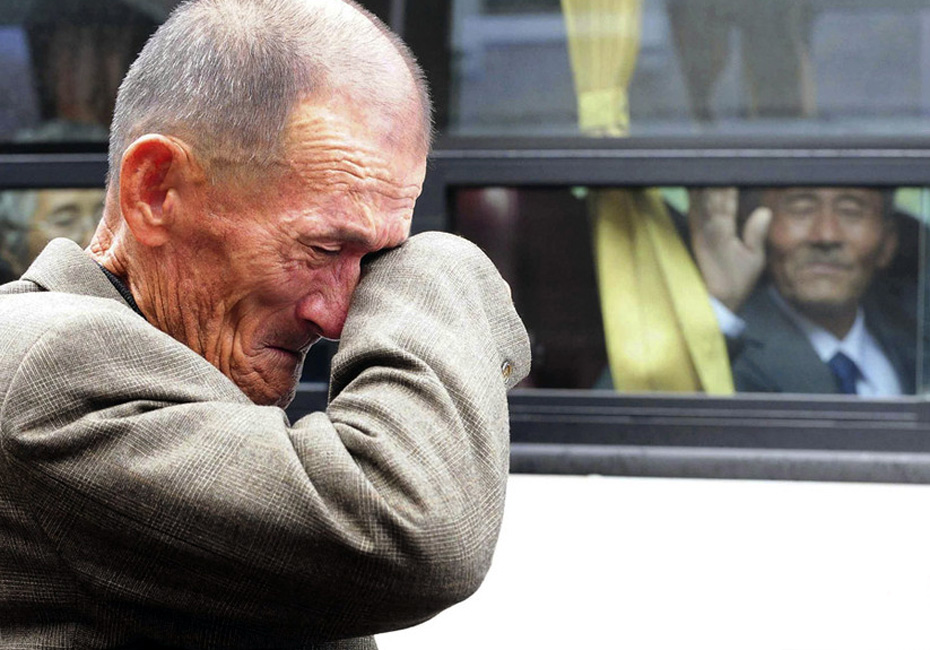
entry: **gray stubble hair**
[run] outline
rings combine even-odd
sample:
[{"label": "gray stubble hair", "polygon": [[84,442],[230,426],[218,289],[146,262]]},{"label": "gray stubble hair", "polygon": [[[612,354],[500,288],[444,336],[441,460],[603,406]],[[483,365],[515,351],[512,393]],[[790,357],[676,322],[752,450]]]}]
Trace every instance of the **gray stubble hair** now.
[{"label": "gray stubble hair", "polygon": [[[189,0],[178,7],[147,43],[120,85],[110,136],[109,163],[111,185],[118,181],[121,158],[130,144],[143,134],[154,133],[179,137],[211,168],[227,165],[266,169],[282,159],[289,116],[301,99],[338,91],[363,100],[366,106],[403,120],[418,119],[421,127],[415,145],[428,152],[432,134],[430,101],[423,75],[411,52],[380,20],[350,0]],[[414,92],[398,91],[396,75],[388,75],[384,54],[394,48],[411,75]]]}]

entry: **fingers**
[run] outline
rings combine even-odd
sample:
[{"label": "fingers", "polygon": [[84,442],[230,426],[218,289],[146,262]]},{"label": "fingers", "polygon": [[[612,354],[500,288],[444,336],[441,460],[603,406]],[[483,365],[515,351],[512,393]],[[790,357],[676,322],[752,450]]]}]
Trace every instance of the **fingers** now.
[{"label": "fingers", "polygon": [[692,228],[699,228],[710,227],[719,232],[724,232],[735,236],[738,204],[738,189],[733,187],[708,187],[689,190],[689,199],[690,203],[689,218]]},{"label": "fingers", "polygon": [[719,217],[735,218],[737,213],[738,199],[738,190],[732,186],[725,188],[707,188],[703,192],[706,208],[709,214]]},{"label": "fingers", "polygon": [[764,207],[759,207],[752,212],[746,222],[744,228],[743,238],[746,248],[759,254],[764,255],[764,250],[765,242],[772,219],[773,214],[771,209]]},{"label": "fingers", "polygon": [[692,202],[689,211],[689,221],[692,237],[691,243],[696,263],[703,277],[709,294],[718,300],[735,313],[741,306],[759,278],[765,264],[765,241],[773,214],[769,208],[759,208],[751,214],[740,234],[738,214],[739,191],[735,188],[705,188],[691,191],[688,195]]}]

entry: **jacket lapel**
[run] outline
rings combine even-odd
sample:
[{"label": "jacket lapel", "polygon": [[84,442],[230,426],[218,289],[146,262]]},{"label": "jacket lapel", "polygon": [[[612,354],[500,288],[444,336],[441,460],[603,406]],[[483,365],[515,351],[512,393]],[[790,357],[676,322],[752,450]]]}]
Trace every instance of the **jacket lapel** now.
[{"label": "jacket lapel", "polygon": [[835,379],[827,366],[821,360],[805,335],[796,325],[772,300],[764,288],[754,294],[743,311],[747,324],[743,356],[745,361],[767,377],[771,385],[784,392],[811,393],[836,393]]}]

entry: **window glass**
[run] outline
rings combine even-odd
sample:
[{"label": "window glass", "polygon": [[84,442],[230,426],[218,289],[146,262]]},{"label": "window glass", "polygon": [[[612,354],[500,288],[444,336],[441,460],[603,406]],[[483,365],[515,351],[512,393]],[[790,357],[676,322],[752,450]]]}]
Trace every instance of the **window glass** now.
[{"label": "window glass", "polygon": [[[40,143],[105,143],[118,87],[128,68],[148,38],[182,0],[0,0],[0,145],[14,143],[18,149]],[[389,20],[392,0],[362,0],[361,4],[383,19]]]},{"label": "window glass", "polygon": [[923,248],[928,214],[928,190],[920,188],[824,187],[683,188],[486,187],[457,189],[451,194],[454,228],[486,249],[512,287],[515,302],[531,333],[535,366],[525,386],[552,388],[604,388],[627,392],[701,392],[724,395],[735,392],[848,393],[871,397],[921,394],[927,391],[927,358],[920,296],[925,294]]},{"label": "window glass", "polygon": [[118,86],[129,65],[150,34],[176,4],[178,0],[20,0],[0,3],[0,142],[74,142],[105,141]]},{"label": "window glass", "polygon": [[18,278],[52,238],[64,237],[74,240],[84,248],[88,245],[102,214],[105,194],[102,188],[82,189],[40,189],[0,191],[0,283]]},{"label": "window glass", "polygon": [[[815,0],[560,0],[452,0],[449,35],[451,81],[449,85],[448,132],[457,135],[574,135],[579,133],[645,136],[761,135],[766,136],[927,135],[930,94],[927,83],[930,46],[930,7],[915,0],[856,0],[848,3]],[[411,1],[408,11],[415,15],[419,4]]]}]

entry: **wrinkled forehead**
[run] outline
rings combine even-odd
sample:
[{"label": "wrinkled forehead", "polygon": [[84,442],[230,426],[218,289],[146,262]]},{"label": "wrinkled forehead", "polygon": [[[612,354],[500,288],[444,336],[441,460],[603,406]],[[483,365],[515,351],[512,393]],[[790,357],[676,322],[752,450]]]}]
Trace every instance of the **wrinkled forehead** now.
[{"label": "wrinkled forehead", "polygon": [[762,192],[762,203],[774,208],[793,200],[808,200],[823,204],[830,204],[845,201],[855,202],[880,211],[882,211],[883,193],[876,188],[862,187],[786,187],[782,188],[768,188]]},{"label": "wrinkled forehead", "polygon": [[398,199],[417,198],[425,175],[426,153],[419,145],[417,124],[396,116],[371,111],[353,101],[335,96],[324,100],[308,99],[300,103],[290,115],[285,140],[286,163],[291,171],[311,182],[329,181],[343,183],[360,183]]}]

